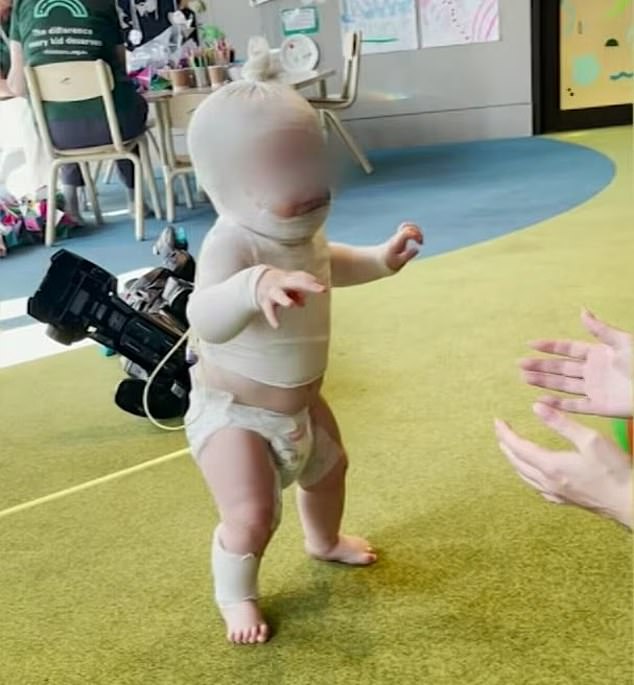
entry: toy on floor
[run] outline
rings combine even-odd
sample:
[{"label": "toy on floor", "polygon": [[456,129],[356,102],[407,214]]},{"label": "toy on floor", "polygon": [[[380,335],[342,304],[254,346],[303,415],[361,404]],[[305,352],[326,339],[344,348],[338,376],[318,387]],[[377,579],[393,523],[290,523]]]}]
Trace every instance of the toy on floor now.
[{"label": "toy on floor", "polygon": [[615,419],[612,423],[614,437],[621,448],[629,455],[634,455],[634,419]]},{"label": "toy on floor", "polygon": [[[20,246],[38,244],[43,242],[43,233],[46,220],[46,199],[24,198],[19,200],[15,198],[0,196],[0,257],[4,257],[13,249]],[[60,215],[56,230],[56,238],[61,239],[68,238],[77,226],[67,214],[63,213],[63,196],[57,195],[57,207],[60,211]]]}]

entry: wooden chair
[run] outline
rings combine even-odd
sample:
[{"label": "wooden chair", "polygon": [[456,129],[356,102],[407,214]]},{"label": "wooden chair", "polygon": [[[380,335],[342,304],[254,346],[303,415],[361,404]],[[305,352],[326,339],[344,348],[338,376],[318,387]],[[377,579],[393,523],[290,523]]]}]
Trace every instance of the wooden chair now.
[{"label": "wooden chair", "polygon": [[188,209],[193,209],[193,200],[187,177],[194,171],[189,155],[176,155],[173,135],[175,131],[186,131],[188,127],[192,116],[196,109],[207,96],[206,94],[184,92],[173,96],[162,103],[164,120],[163,124],[165,129],[165,155],[163,172],[166,191],[166,213],[168,222],[173,222],[175,217],[175,199],[173,183],[176,178],[180,178],[186,205]]},{"label": "wooden chair", "polygon": [[[58,171],[61,166],[68,163],[78,163],[85,179],[88,196],[98,225],[103,223],[95,186],[89,167],[90,163],[126,159],[134,164],[135,178],[135,235],[138,241],[144,238],[144,218],[143,179],[147,176],[155,217],[160,218],[161,212],[156,185],[151,168],[146,133],[129,140],[123,140],[112,96],[114,82],[110,66],[102,60],[55,63],[34,67],[25,66],[25,74],[36,122],[45,147],[52,159],[48,193],[48,202],[45,235],[45,243],[49,246],[54,243],[56,222],[56,195]],[[52,142],[43,106],[44,102],[70,102],[90,100],[100,97],[103,101],[112,142],[111,144],[79,149],[65,150],[56,149]],[[132,151],[138,146],[139,155]]]},{"label": "wooden chair", "polygon": [[361,32],[350,32],[345,35],[343,40],[344,60],[343,86],[340,95],[328,96],[323,90],[320,98],[309,98],[310,102],[319,112],[326,129],[331,128],[335,131],[366,173],[371,175],[373,168],[365,154],[345,127],[336,112],[351,108],[357,100],[359,86],[362,39]]}]

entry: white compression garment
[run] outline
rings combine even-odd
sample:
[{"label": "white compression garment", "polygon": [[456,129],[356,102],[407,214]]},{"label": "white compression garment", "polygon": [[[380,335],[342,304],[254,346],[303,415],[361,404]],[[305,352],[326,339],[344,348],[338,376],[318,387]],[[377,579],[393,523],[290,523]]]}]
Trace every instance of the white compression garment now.
[{"label": "white compression garment", "polygon": [[300,133],[311,138],[318,148],[325,145],[318,118],[310,104],[293,90],[277,83],[238,81],[222,88],[203,102],[194,115],[188,133],[188,144],[198,181],[210,197],[220,217],[205,240],[197,265],[196,285],[188,307],[188,315],[202,361],[209,358],[217,366],[274,387],[298,387],[320,378],[326,370],[330,331],[330,293],[307,296],[305,306],[279,312],[280,328],[274,331],[258,308],[256,293],[259,280],[269,267],[290,271],[305,271],[316,277],[325,286],[358,284],[392,274],[385,264],[384,248],[355,248],[328,245],[323,227],[328,214],[328,206],[290,219],[280,219],[271,210],[279,199],[311,200],[324,193],[324,176],[317,160],[307,159],[298,171],[268,159],[263,180],[267,190],[253,186],[251,171],[257,166],[259,146],[273,134]]},{"label": "white compression garment", "polygon": [[282,245],[271,239],[220,219],[205,239],[198,263],[201,286],[190,299],[188,314],[192,329],[199,338],[198,349],[202,359],[211,358],[215,365],[264,384],[279,387],[297,387],[318,379],[324,374],[327,362],[330,330],[330,292],[307,296],[305,306],[279,311],[280,329],[273,329],[258,308],[255,291],[260,277],[269,265],[288,271],[302,270],[312,274],[326,287],[330,288],[330,259],[325,234],[320,230],[308,241],[295,245]]},{"label": "white compression garment", "polygon": [[[195,112],[188,133],[188,145],[198,180],[214,204],[219,217],[204,242],[198,261],[195,287],[188,304],[188,315],[196,343],[204,378],[200,379],[194,368],[190,410],[186,418],[189,443],[198,459],[205,443],[214,432],[230,425],[257,432],[270,444],[279,489],[296,477],[303,486],[318,482],[339,458],[341,448],[322,427],[307,424],[305,437],[295,437],[295,429],[310,419],[307,407],[296,418],[274,414],[258,407],[240,406],[207,386],[204,374],[205,360],[242,376],[275,387],[298,387],[321,377],[326,369],[330,332],[330,285],[353,285],[389,275],[383,247],[358,250],[344,246],[328,246],[323,227],[328,213],[328,206],[294,218],[280,219],[272,210],[286,202],[306,202],[325,196],[323,167],[307,153],[298,162],[267,159],[262,173],[260,154],[263,141],[288,132],[309,136],[316,151],[325,145],[317,116],[309,103],[284,85],[241,81],[225,86],[207,99]],[[305,306],[279,311],[279,329],[270,328],[257,302],[257,284],[269,268],[309,272],[329,289],[323,294],[306,296]],[[218,605],[227,606],[257,598],[257,580],[260,558],[254,554],[238,555],[224,549],[216,532],[211,552]],[[298,423],[289,435],[287,422]]]}]

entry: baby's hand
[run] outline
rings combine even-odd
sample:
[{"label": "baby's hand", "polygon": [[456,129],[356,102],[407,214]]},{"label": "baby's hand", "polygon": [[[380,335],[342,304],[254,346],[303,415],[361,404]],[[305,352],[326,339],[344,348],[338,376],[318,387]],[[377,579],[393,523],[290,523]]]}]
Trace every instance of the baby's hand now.
[{"label": "baby's hand", "polygon": [[[419,250],[418,245],[423,245],[424,239],[423,234],[420,228],[413,224],[403,223],[399,228],[396,233],[385,245],[385,262],[388,268],[395,272],[399,271],[409,262],[418,255]],[[417,245],[409,245],[410,241],[416,243]]]},{"label": "baby's hand", "polygon": [[289,272],[272,268],[266,271],[262,276],[257,286],[257,302],[270,325],[275,329],[279,328],[279,323],[276,313],[277,307],[290,308],[296,306],[304,306],[306,294],[321,294],[326,292],[326,287],[313,276],[305,272]]}]

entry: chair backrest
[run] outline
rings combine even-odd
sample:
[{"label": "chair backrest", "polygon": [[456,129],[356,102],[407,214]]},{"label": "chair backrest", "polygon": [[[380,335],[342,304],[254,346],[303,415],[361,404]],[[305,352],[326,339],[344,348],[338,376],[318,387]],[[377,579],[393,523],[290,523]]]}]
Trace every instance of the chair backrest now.
[{"label": "chair backrest", "polygon": [[112,95],[114,80],[110,66],[102,60],[53,63],[34,67],[26,66],[24,70],[31,102],[40,134],[50,156],[59,156],[58,151],[52,143],[43,103],[60,103],[77,102],[99,98],[103,100],[104,107],[113,145],[117,151],[125,151]]},{"label": "chair backrest", "polygon": [[362,35],[360,31],[346,33],[343,38],[344,67],[341,97],[350,106],[356,101],[360,76],[361,49],[362,47]]},{"label": "chair backrest", "polygon": [[167,110],[169,119],[168,122],[167,149],[168,161],[171,166],[175,166],[176,154],[174,149],[173,130],[186,131],[193,115],[198,106],[208,97],[208,95],[199,93],[189,93],[185,92],[176,94],[169,98]]}]

